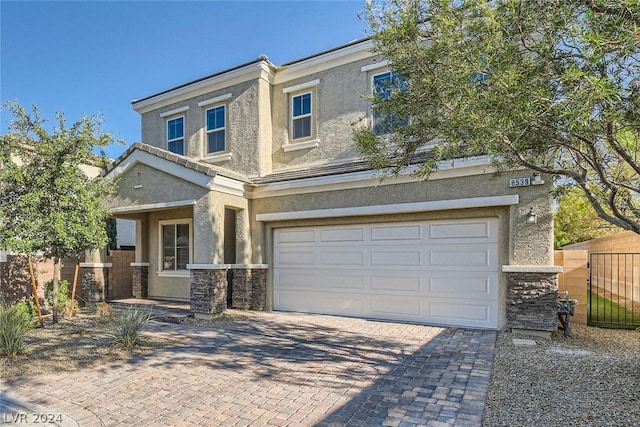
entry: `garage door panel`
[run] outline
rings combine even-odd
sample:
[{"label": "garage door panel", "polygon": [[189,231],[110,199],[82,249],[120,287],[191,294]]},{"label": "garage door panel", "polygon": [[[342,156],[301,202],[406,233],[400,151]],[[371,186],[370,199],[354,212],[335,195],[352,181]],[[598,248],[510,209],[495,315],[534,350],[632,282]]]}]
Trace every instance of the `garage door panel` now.
[{"label": "garage door panel", "polygon": [[478,220],[476,221],[462,221],[442,222],[429,224],[429,230],[428,235],[430,240],[435,242],[449,243],[470,242],[474,241],[485,242],[498,242],[497,229],[493,220]]},{"label": "garage door panel", "polygon": [[447,267],[454,266],[457,268],[461,267],[465,270],[483,268],[495,270],[497,266],[497,252],[489,245],[446,245],[448,246],[438,247],[430,250],[428,254],[429,258],[425,263],[432,269],[440,267]]},{"label": "garage door panel", "polygon": [[391,317],[397,319],[410,317],[415,318],[420,318],[422,313],[420,300],[412,300],[408,302],[406,298],[392,297],[393,296],[379,297],[373,296],[371,299],[371,312],[374,316],[379,317],[383,315],[382,317]]},{"label": "garage door panel", "polygon": [[304,269],[306,270],[295,270],[287,269],[285,270],[276,270],[274,273],[274,282],[278,284],[280,289],[312,288],[312,289],[320,285],[319,278],[317,274],[312,270]]},{"label": "garage door panel", "polygon": [[364,310],[368,303],[361,295],[351,295],[347,293],[342,294],[330,293],[310,294],[309,292],[297,291],[289,291],[281,293],[277,292],[273,301],[278,305],[279,310],[341,315],[363,316],[370,310]]},{"label": "garage door panel", "polygon": [[408,222],[280,229],[274,230],[274,309],[449,325],[493,328],[497,328],[498,296],[498,251],[497,218],[484,219]]},{"label": "garage door panel", "polygon": [[422,251],[409,251],[398,248],[394,248],[394,250],[380,250],[376,249],[372,250],[371,261],[372,267],[391,268],[401,266],[401,267],[408,266],[422,266]]},{"label": "garage door panel", "polygon": [[356,266],[360,268],[365,265],[365,261],[366,255],[364,250],[340,251],[331,250],[333,251],[322,251],[320,256],[322,265],[330,266],[343,265],[349,265]]},{"label": "garage door panel", "polygon": [[441,272],[430,274],[428,281],[428,291],[433,294],[441,297],[446,296],[458,296],[463,295],[468,298],[494,299],[497,298],[497,275],[481,275],[477,273],[451,272],[447,273]]},{"label": "garage door panel", "polygon": [[418,292],[421,290],[422,282],[422,276],[417,274],[413,275],[408,275],[403,277],[397,276],[371,274],[371,289],[374,291],[378,291],[382,292],[387,291],[396,292],[400,291],[413,292]]},{"label": "garage door panel", "polygon": [[275,241],[280,244],[295,243],[311,243],[315,242],[315,230],[284,229],[281,229],[277,235]]},{"label": "garage door panel", "polygon": [[321,231],[321,242],[342,242],[347,241],[352,242],[365,241],[365,227],[358,227],[356,228],[345,228],[329,229],[325,229]]},{"label": "garage door panel", "polygon": [[394,225],[390,226],[371,226],[371,240],[373,241],[404,240],[418,240],[422,239],[422,225]]},{"label": "garage door panel", "polygon": [[436,322],[454,325],[484,327],[494,327],[496,320],[492,314],[497,308],[490,304],[480,304],[467,300],[462,300],[458,302],[442,301],[435,301],[430,303],[431,316]]},{"label": "garage door panel", "polygon": [[290,266],[294,266],[298,267],[303,266],[314,266],[316,258],[314,251],[280,251],[277,256],[277,260],[276,261],[277,265],[284,267]]}]

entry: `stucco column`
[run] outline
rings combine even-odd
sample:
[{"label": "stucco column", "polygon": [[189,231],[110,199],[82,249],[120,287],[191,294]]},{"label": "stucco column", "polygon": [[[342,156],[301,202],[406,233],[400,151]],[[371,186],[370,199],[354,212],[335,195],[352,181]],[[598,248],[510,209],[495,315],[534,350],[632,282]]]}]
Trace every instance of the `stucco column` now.
[{"label": "stucco column", "polygon": [[552,266],[508,265],[501,267],[506,279],[507,293],[506,297],[507,327],[513,329],[547,331],[551,332],[557,330],[557,307],[558,285],[558,273],[562,272],[562,267]]},{"label": "stucco column", "polygon": [[191,311],[196,319],[210,319],[215,314],[223,312],[227,307],[227,272],[230,266],[226,264],[190,264],[186,266],[190,271],[191,284],[190,287],[190,305]]}]

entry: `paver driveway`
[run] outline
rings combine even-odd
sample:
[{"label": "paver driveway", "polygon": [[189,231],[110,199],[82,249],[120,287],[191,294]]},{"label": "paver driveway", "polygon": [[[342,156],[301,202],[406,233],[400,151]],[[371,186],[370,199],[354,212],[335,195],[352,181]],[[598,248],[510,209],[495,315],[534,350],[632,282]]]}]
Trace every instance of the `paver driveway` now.
[{"label": "paver driveway", "polygon": [[223,329],[211,330],[152,322],[148,326],[150,331],[178,340],[176,344],[122,363],[81,371],[5,380],[4,389],[73,418],[80,426],[180,425],[235,426],[361,426],[384,425],[389,426],[442,425],[476,426],[481,424],[495,345],[495,332],[391,323],[347,318],[286,313],[266,313],[253,321],[233,324]]}]

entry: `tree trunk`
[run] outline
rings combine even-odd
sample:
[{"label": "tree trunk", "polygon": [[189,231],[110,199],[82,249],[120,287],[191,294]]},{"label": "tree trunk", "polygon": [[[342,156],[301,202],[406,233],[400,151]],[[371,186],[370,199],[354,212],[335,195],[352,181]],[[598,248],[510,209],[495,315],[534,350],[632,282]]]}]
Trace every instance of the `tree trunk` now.
[{"label": "tree trunk", "polygon": [[52,318],[53,324],[58,323],[58,312],[59,290],[59,281],[61,269],[61,258],[54,258],[53,283],[53,309],[52,307],[53,319]]},{"label": "tree trunk", "polygon": [[30,274],[33,293],[34,298],[34,302],[36,306],[39,322],[42,327],[44,326],[42,314],[38,296],[37,285],[34,272],[33,264],[31,256],[28,256],[28,261]]}]

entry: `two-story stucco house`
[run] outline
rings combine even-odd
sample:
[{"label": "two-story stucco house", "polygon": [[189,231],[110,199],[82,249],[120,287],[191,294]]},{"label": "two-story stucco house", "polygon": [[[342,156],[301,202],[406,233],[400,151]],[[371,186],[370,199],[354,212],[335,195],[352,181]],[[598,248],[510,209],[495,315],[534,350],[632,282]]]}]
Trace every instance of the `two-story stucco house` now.
[{"label": "two-story stucco house", "polygon": [[[494,176],[489,158],[481,157],[455,160],[442,165],[429,181],[417,182],[410,173],[381,181],[353,147],[353,125],[377,126],[376,117],[366,95],[393,79],[387,63],[372,53],[372,41],[362,40],[276,67],[266,56],[132,102],[134,108],[141,116],[143,142],[134,144],[104,172],[118,181],[118,191],[111,203],[115,217],[136,221],[136,256],[133,291],[136,296],[189,301],[196,315],[205,316],[225,308],[227,297],[235,307],[320,313],[483,328],[526,327],[549,329],[555,327],[555,313],[540,321],[538,302],[555,306],[550,182],[545,183],[526,169]],[[524,303],[516,288],[530,296]]]}]

